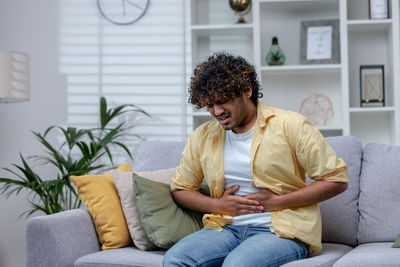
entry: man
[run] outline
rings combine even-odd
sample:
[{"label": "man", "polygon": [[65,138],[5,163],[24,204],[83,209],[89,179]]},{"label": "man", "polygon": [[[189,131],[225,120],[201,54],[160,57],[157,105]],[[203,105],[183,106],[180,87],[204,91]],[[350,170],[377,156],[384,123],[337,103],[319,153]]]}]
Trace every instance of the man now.
[{"label": "man", "polygon": [[[347,166],[335,153],[315,127],[300,114],[267,106],[257,100],[262,96],[254,68],[242,58],[223,53],[216,53],[195,68],[189,89],[190,97],[189,101],[198,108],[205,107],[215,119],[200,126],[193,133],[183,153],[181,163],[171,184],[172,194],[177,203],[186,208],[206,213],[203,218],[205,228],[184,238],[168,250],[164,258],[163,266],[279,266],[291,261],[306,258],[310,251],[321,250],[321,220],[318,203],[334,196],[346,190],[348,179]],[[200,194],[198,190],[202,182],[204,177],[210,188],[211,197]],[[309,185],[304,184],[306,172],[315,181]]]}]

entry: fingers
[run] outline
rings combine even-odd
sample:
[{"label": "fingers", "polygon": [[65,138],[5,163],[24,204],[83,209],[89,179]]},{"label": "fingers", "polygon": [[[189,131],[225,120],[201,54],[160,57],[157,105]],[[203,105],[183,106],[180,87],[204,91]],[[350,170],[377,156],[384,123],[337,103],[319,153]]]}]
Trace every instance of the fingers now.
[{"label": "fingers", "polygon": [[236,211],[236,215],[241,215],[257,213],[262,213],[263,211],[263,207],[261,206],[254,206],[242,205],[238,207],[237,207]]},{"label": "fingers", "polygon": [[261,205],[259,200],[255,198],[250,199],[248,196],[244,197],[245,196],[235,196],[234,194],[239,190],[239,186],[236,185],[227,189],[226,189],[220,202],[222,207],[221,211],[226,214],[235,216],[248,214],[255,213],[261,213],[264,211],[264,207]]},{"label": "fingers", "polygon": [[255,199],[251,199],[247,197],[249,196],[236,196],[237,200],[238,203],[245,206],[259,206],[260,204],[260,202]]},{"label": "fingers", "polygon": [[236,186],[230,187],[230,188],[225,190],[224,195],[232,195],[238,191],[239,190],[239,186],[238,185],[234,185]]},{"label": "fingers", "polygon": [[260,204],[258,201],[246,199],[242,197],[238,196],[235,196],[235,206],[234,204],[235,210],[235,215],[241,215],[253,213],[262,213],[264,209]]},{"label": "fingers", "polygon": [[269,190],[266,188],[257,187],[254,182],[250,182],[250,185],[254,188],[258,189],[260,191],[265,190]]},{"label": "fingers", "polygon": [[242,197],[248,200],[257,201],[257,200],[259,196],[256,192],[255,194],[247,195]]}]

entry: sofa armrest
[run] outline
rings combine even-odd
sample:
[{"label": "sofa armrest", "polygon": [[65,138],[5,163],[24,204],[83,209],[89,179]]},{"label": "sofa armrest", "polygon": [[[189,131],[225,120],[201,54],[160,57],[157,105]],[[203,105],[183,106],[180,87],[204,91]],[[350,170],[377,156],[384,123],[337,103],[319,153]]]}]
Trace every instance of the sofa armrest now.
[{"label": "sofa armrest", "polygon": [[28,219],[25,231],[25,254],[27,267],[41,266],[45,267],[56,266],[68,267],[73,266],[74,261],[80,257],[95,252],[100,251],[100,246],[92,219],[90,215],[86,209],[75,209],[51,215],[41,216]]}]

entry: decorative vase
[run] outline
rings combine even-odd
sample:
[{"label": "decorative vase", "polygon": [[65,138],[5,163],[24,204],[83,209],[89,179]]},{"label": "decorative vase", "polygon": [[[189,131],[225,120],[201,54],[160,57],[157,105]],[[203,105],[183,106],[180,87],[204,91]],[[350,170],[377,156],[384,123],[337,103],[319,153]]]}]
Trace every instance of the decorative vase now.
[{"label": "decorative vase", "polygon": [[279,46],[277,37],[273,37],[272,40],[272,45],[266,57],[266,61],[268,65],[283,65],[285,62],[285,56]]}]

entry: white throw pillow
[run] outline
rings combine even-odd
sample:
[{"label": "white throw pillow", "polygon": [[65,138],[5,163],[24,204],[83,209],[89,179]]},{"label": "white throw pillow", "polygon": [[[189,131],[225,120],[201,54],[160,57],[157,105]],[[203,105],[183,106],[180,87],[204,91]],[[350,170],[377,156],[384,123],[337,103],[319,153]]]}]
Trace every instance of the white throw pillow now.
[{"label": "white throw pillow", "polygon": [[[140,217],[137,210],[135,197],[133,189],[132,172],[127,172],[113,171],[112,175],[114,179],[115,186],[118,192],[121,201],[121,205],[123,210],[130,234],[135,246],[141,250],[153,250],[158,248],[150,241],[141,224]],[[151,180],[168,184],[170,183],[171,178],[175,176],[175,167],[170,169],[144,172],[137,172],[137,176],[138,175]]]}]

